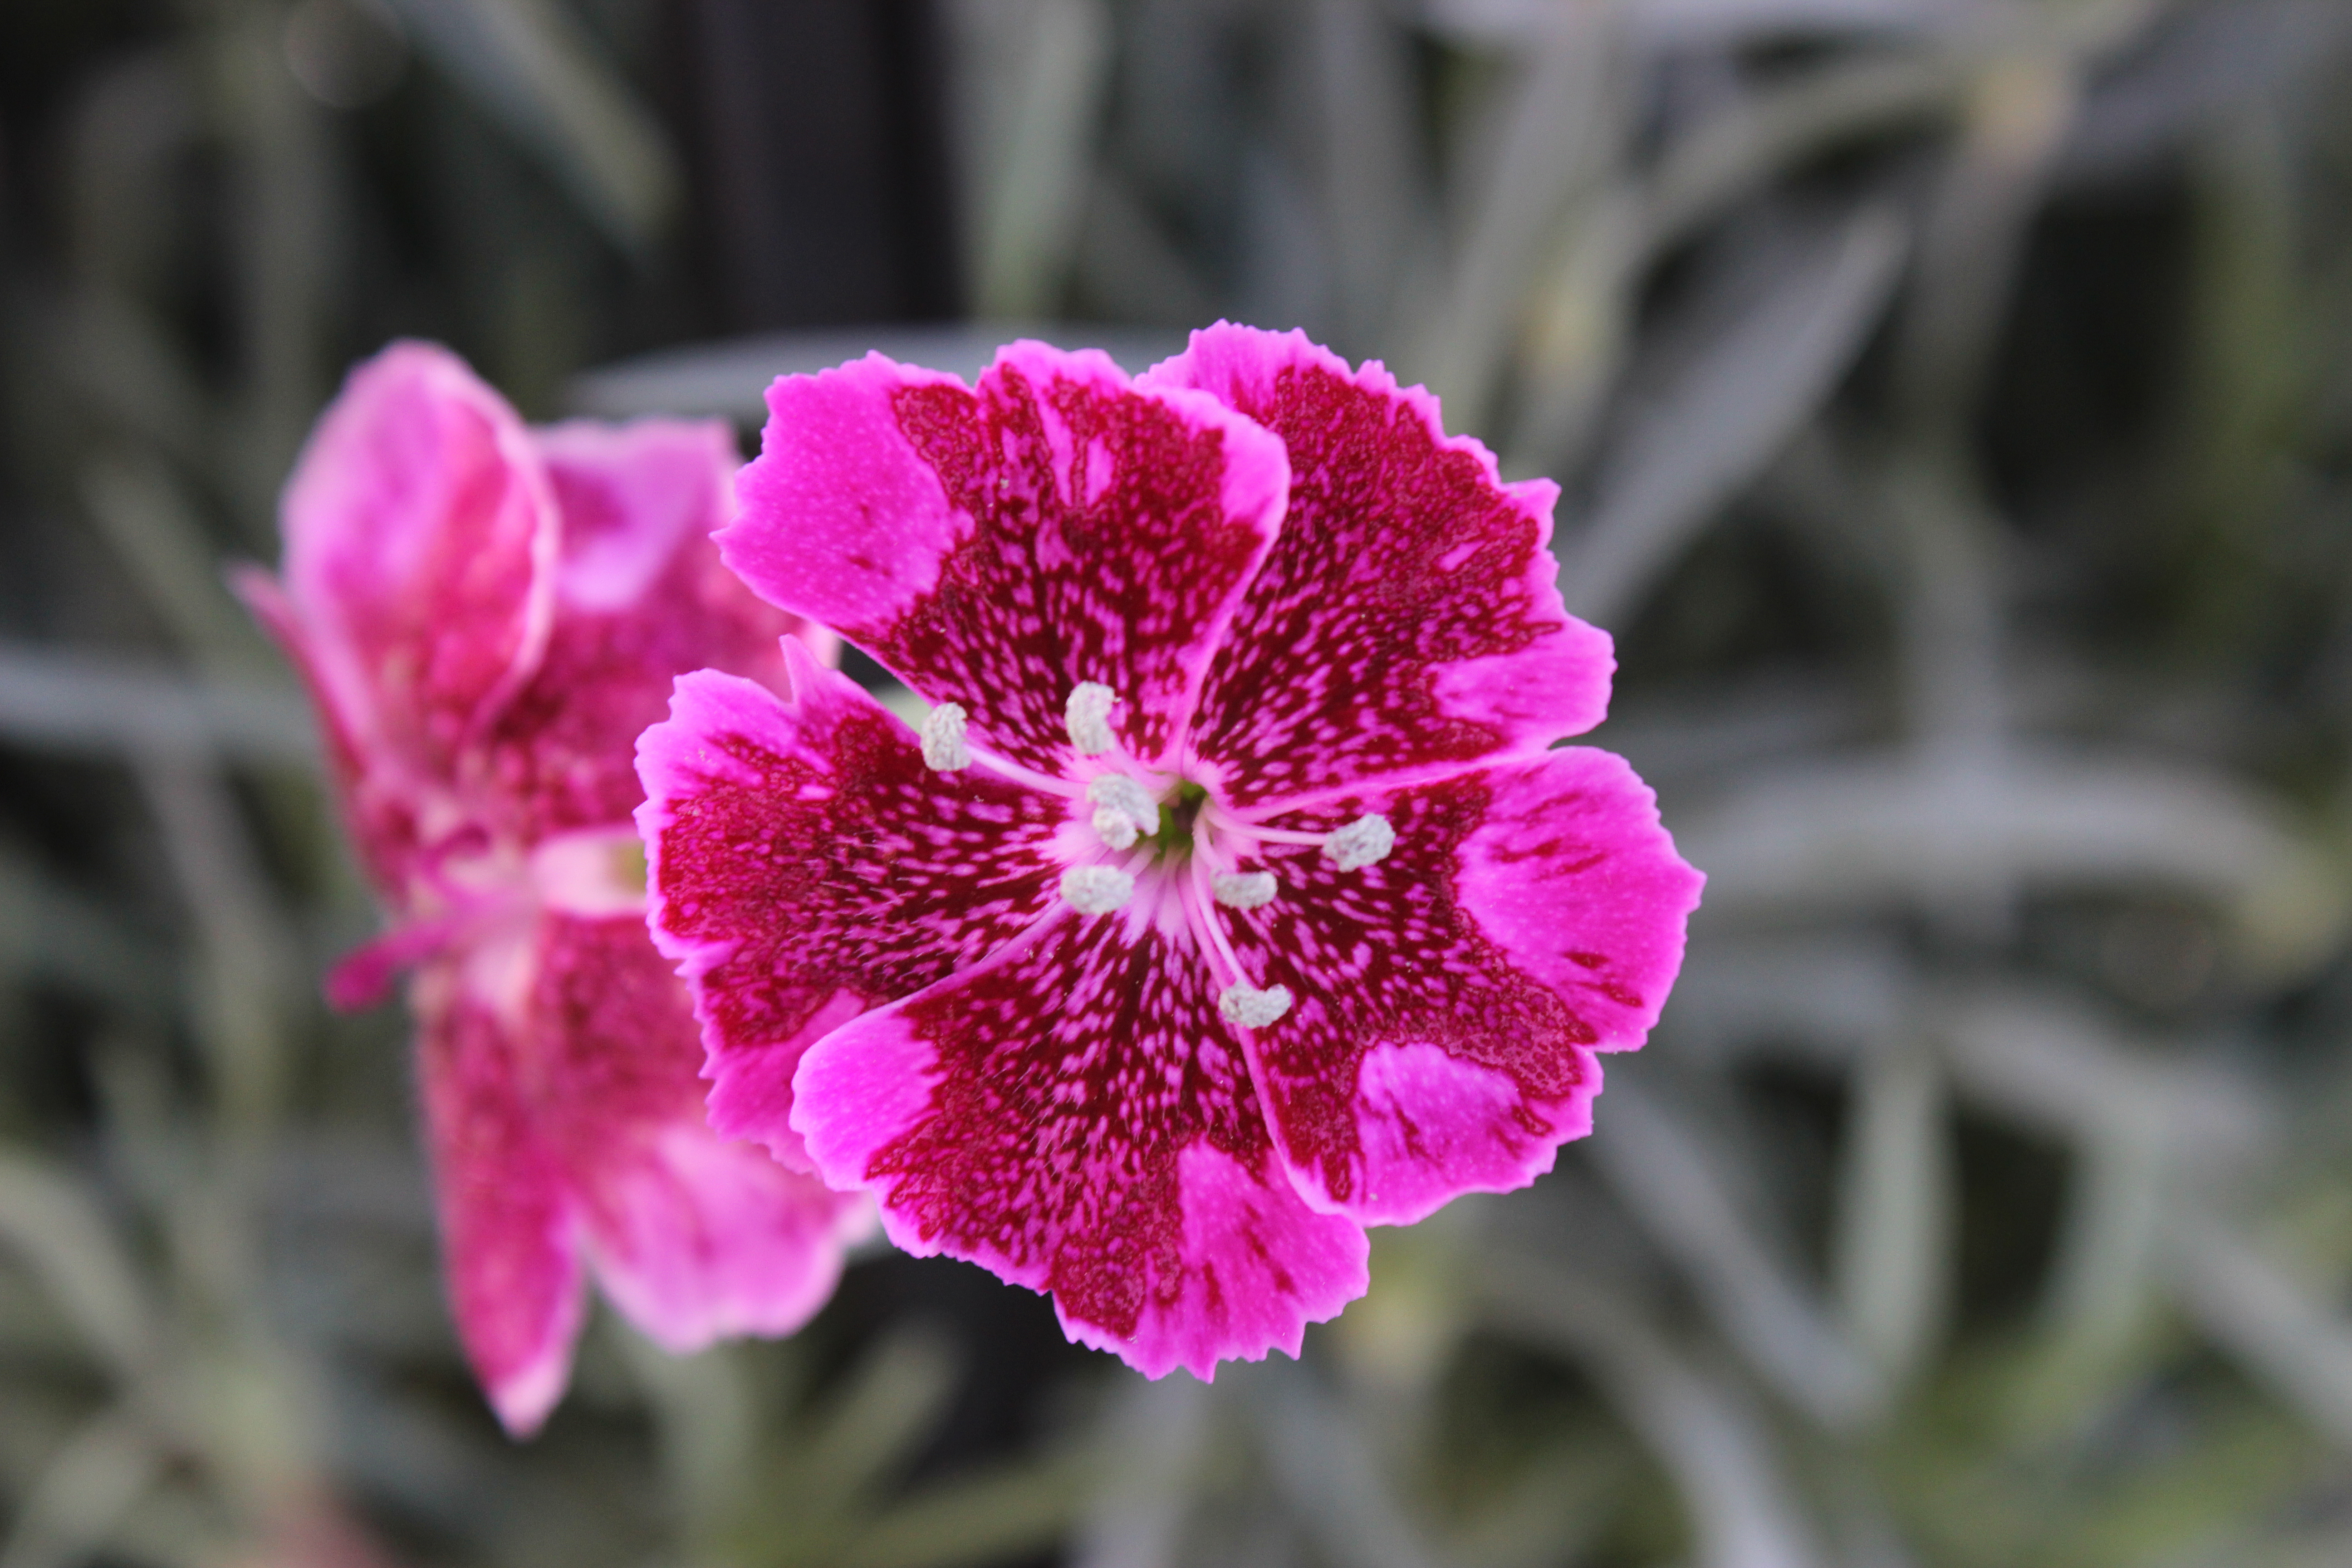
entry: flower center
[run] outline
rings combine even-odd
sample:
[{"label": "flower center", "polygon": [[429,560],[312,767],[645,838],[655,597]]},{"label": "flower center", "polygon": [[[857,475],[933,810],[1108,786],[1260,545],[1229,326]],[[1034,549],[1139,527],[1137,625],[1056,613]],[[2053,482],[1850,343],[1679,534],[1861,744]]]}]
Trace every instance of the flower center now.
[{"label": "flower center", "polygon": [[1171,864],[1187,858],[1192,854],[1196,825],[1210,795],[1205,786],[1189,779],[1179,779],[1162,804],[1162,826],[1152,840],[1160,860]]},{"label": "flower center", "polygon": [[1059,895],[1081,918],[1096,918],[1125,909],[1137,895],[1139,878],[1173,894],[1223,984],[1220,1016],[1244,1029],[1268,1027],[1286,1014],[1294,1000],[1286,986],[1255,986],[1236,958],[1218,909],[1240,912],[1261,909],[1282,895],[1276,873],[1255,864],[1269,844],[1314,845],[1341,872],[1358,871],[1388,857],[1395,844],[1394,827],[1384,816],[1367,814],[1325,834],[1273,827],[1255,811],[1234,807],[1197,780],[1142,763],[1126,754],[1109,721],[1120,700],[1111,687],[1083,681],[1069,693],[1064,716],[1074,758],[1063,777],[1041,773],[971,746],[967,735],[968,711],[953,702],[937,706],[919,728],[926,765],[945,773],[977,764],[1071,802],[1084,810],[1093,849],[1081,849],[1060,878]]}]

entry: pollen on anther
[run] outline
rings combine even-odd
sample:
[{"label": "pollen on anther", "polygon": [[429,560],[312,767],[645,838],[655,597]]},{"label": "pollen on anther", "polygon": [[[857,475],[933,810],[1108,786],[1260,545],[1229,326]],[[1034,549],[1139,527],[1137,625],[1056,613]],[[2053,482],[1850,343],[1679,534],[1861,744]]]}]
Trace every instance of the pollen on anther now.
[{"label": "pollen on anther", "polygon": [[1293,998],[1286,987],[1277,984],[1261,990],[1240,982],[1225,988],[1219,997],[1219,1014],[1228,1021],[1253,1029],[1266,1026],[1280,1019],[1291,1008]]},{"label": "pollen on anther", "polygon": [[934,771],[956,771],[970,765],[971,756],[965,737],[968,712],[960,705],[950,701],[937,706],[924,718],[919,731],[923,761]]},{"label": "pollen on anther", "polygon": [[1066,725],[1074,748],[1080,755],[1100,755],[1112,750],[1116,741],[1107,721],[1118,696],[1108,685],[1090,681],[1076,684],[1066,701]]},{"label": "pollen on anther", "polygon": [[1122,907],[1134,893],[1134,879],[1129,874],[1112,867],[1096,865],[1073,868],[1063,874],[1059,884],[1062,898],[1082,914],[1092,916],[1109,913]]},{"label": "pollen on anther", "polygon": [[1359,818],[1332,832],[1324,841],[1323,851],[1343,872],[1358,869],[1385,858],[1393,848],[1395,837],[1392,826],[1385,817],[1373,813]]},{"label": "pollen on anther", "polygon": [[1092,825],[1097,835],[1108,847],[1117,851],[1131,847],[1140,836],[1138,825],[1129,815],[1107,805],[1097,806],[1092,816]]},{"label": "pollen on anther", "polygon": [[1275,899],[1278,890],[1277,880],[1272,872],[1259,871],[1245,873],[1222,873],[1215,876],[1212,883],[1214,897],[1220,904],[1239,910],[1258,909]]}]

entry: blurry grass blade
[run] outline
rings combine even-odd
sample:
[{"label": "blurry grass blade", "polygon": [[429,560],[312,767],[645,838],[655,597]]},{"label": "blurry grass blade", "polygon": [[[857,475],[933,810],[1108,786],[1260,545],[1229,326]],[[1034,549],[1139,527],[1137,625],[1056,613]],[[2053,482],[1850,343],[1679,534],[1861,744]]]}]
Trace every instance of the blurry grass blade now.
[{"label": "blurry grass blade", "polygon": [[137,1009],[161,1012],[169,996],[167,972],[159,968],[158,956],[145,941],[134,937],[113,910],[58,882],[11,851],[0,848],[0,971],[65,981],[94,997]]},{"label": "blurry grass blade", "polygon": [[391,0],[395,9],[433,59],[470,91],[484,110],[549,162],[591,218],[623,249],[642,254],[656,238],[680,201],[682,185],[677,159],[664,132],[557,0]]},{"label": "blurry grass blade", "polygon": [[2080,1146],[2047,1296],[2046,1312],[2068,1353],[2093,1366],[2121,1351],[2143,1319],[2152,1283],[2166,1215],[2173,1197],[2168,1180],[2179,1142],[2168,1114],[2171,1096],[2161,1093],[2102,1097],[2096,1124]]},{"label": "blurry grass blade", "polygon": [[[2049,1323],[2059,1332],[2040,1398],[2076,1404],[2117,1373],[2143,1327],[2150,1285],[2191,1181],[2216,1182],[2273,1138],[2263,1104],[2231,1076],[2134,1050],[2102,1026],[2101,1014],[2062,994],[2012,987],[1989,987],[1948,997],[1938,1006],[1936,1026],[1959,1085],[1978,1102],[2064,1139],[2078,1151],[2077,1173],[2045,1300]],[[2257,1289],[2218,1297],[2219,1309],[2278,1303]],[[2224,1289],[2247,1277],[2226,1273],[2196,1277]]]},{"label": "blurry grass blade", "polygon": [[1666,149],[1645,192],[1644,244],[1653,256],[1671,249],[1708,221],[1776,176],[1840,145],[1931,118],[1958,103],[1964,78],[1940,58],[1867,56],[1853,61],[1837,61],[1780,86],[1738,100],[1734,106],[1702,121]]},{"label": "blurry grass blade", "polygon": [[761,334],[651,353],[585,372],[572,382],[564,398],[570,412],[614,420],[655,415],[724,416],[757,429],[768,417],[763,393],[779,375],[815,374],[877,351],[900,362],[948,372],[970,384],[991,363],[999,347],[1019,338],[1034,338],[1064,349],[1100,348],[1132,374],[1184,350],[1181,331],[1084,321],[992,320],[952,323],[877,323],[869,326]]},{"label": "blurry grass blade", "polygon": [[121,1406],[100,1415],[78,1433],[48,1467],[17,1510],[0,1561],[0,1568],[74,1568],[100,1552],[121,1520],[163,1470],[164,1458],[134,1414]]},{"label": "blurry grass blade", "polygon": [[2240,958],[2260,976],[2293,975],[2330,951],[2346,928],[2347,880],[2322,843],[2292,830],[2283,810],[2235,779],[2177,763],[2012,743],[1993,770],[1967,775],[1897,754],[1822,761],[1758,775],[1711,813],[1685,813],[1675,828],[1682,852],[1710,875],[1704,921],[1734,921],[1791,912],[1940,907],[1952,885],[1979,880],[1992,868],[2040,889],[2170,890],[2205,898],[2233,921]]},{"label": "blurry grass blade", "polygon": [[999,1466],[926,1487],[898,1501],[826,1568],[968,1568],[1042,1555],[1066,1537],[1082,1510],[1097,1464],[1090,1456],[1065,1453],[1035,1460]]},{"label": "blurry grass blade", "polygon": [[1227,1368],[1225,1376],[1242,1386],[1263,1438],[1261,1445],[1274,1481],[1297,1518],[1335,1568],[1434,1568],[1436,1560],[1396,1506],[1394,1487],[1383,1478],[1359,1426],[1333,1406],[1306,1370],[1286,1358],[1271,1357],[1260,1364]]},{"label": "blurry grass blade", "polygon": [[314,768],[320,756],[309,710],[299,694],[286,685],[193,678],[146,663],[0,643],[0,740],[20,746],[110,756],[136,751],[156,755],[223,756],[243,761]]},{"label": "blurry grass blade", "polygon": [[[1182,252],[1167,237],[1160,224],[1115,173],[1098,170],[1089,186],[1083,226],[1075,242],[1073,263],[1078,282],[1090,304],[1114,316],[1204,323],[1221,313]],[[1127,357],[1114,351],[1113,357],[1127,365]]]},{"label": "blurry grass blade", "polygon": [[87,285],[128,294],[158,282],[174,258],[171,188],[201,127],[186,59],[181,51],[166,47],[137,53],[96,73],[71,110],[64,193],[70,204],[68,228],[72,270]]},{"label": "blurry grass blade", "polygon": [[[1624,7],[1647,45],[1719,46],[1844,32],[1898,33],[1917,31],[1964,14],[1972,0],[1639,0]],[[1423,11],[1431,26],[1463,42],[1485,45],[1524,44],[1539,35],[1559,8],[1560,0],[1423,0]]]},{"label": "blurry grass blade", "polygon": [[1719,1326],[1786,1399],[1828,1426],[1843,1427],[1874,1413],[1885,1394],[1877,1376],[1854,1352],[1733,1200],[1726,1175],[1693,1132],[1621,1068],[1611,1084],[1608,1135],[1591,1142],[1591,1152],[1622,1203],[1643,1222],[1661,1248],[1683,1268]]},{"label": "blurry grass blade", "polygon": [[37,331],[56,384],[75,390],[124,434],[147,441],[195,471],[217,473],[223,456],[214,440],[213,399],[188,357],[145,310],[117,293],[86,289],[62,302],[37,306]]},{"label": "blurry grass blade", "polygon": [[1726,1384],[1684,1362],[1643,1319],[1607,1294],[1549,1262],[1498,1249],[1483,1258],[1476,1285],[1496,1330],[1580,1365],[1672,1474],[1697,1536],[1699,1568],[1819,1568],[1826,1563],[1803,1510],[1780,1474],[1768,1429]]},{"label": "blurry grass blade", "polygon": [[1622,184],[1593,194],[1561,227],[1554,253],[1532,289],[1523,332],[1521,407],[1508,447],[1507,468],[1567,473],[1582,466],[1590,438],[1629,352],[1640,235],[1637,205]]},{"label": "blurry grass blade", "polygon": [[1832,1258],[1836,1290],[1851,1331],[1861,1351],[1892,1385],[1906,1383],[1930,1352],[1947,1315],[1955,1232],[1955,1179],[1942,1073],[1930,1054],[1915,1046],[1888,1042],[1862,1055],[1853,1070],[1853,1108],[1841,1175]]},{"label": "blurry grass blade", "polygon": [[2080,89],[2074,63],[2057,50],[2021,50],[1979,66],[1968,94],[1959,153],[1948,165],[1919,236],[1916,281],[1898,320],[1895,365],[1900,400],[1930,442],[1957,441],[1994,353],[2032,221],[2040,209],[2049,167],[2073,120]]},{"label": "blurry grass blade", "polygon": [[1549,7],[1549,22],[1511,79],[1510,98],[1500,107],[1490,163],[1478,177],[1467,179],[1475,201],[1447,276],[1412,340],[1409,373],[1424,380],[1444,403],[1451,428],[1477,427],[1508,355],[1524,294],[1571,191],[1606,164],[1619,138],[1622,109],[1611,79],[1619,47],[1612,7],[1575,5]]},{"label": "blurry grass blade", "polygon": [[805,1440],[804,1460],[793,1479],[809,1503],[843,1510],[856,1504],[898,1468],[911,1461],[918,1447],[932,1434],[953,1393],[960,1368],[954,1349],[933,1331],[902,1328],[869,1348],[823,1409],[800,1426]]},{"label": "blurry grass blade", "polygon": [[1335,337],[1359,353],[1379,352],[1407,237],[1423,230],[1433,218],[1423,165],[1412,134],[1416,120],[1410,39],[1384,7],[1347,0],[1316,0],[1307,16],[1318,141],[1314,154],[1336,292]]},{"label": "blurry grass blade", "polygon": [[[2285,138],[2273,112],[2267,106],[2242,110],[2197,142],[2190,165],[2199,198],[2189,327],[2192,367],[2182,378],[2195,443],[2179,458],[2197,513],[2190,521],[2215,534],[2219,560],[2243,562],[2242,545],[2231,550],[2246,516],[2259,515],[2292,471],[2275,460],[2275,434],[2305,418],[2321,345],[2301,327],[2311,304],[2299,268],[2307,224],[2299,211]],[[2208,595],[2248,596],[2242,565],[2201,586]]]},{"label": "blurry grass blade", "polygon": [[120,453],[94,461],[82,471],[81,498],[91,520],[164,625],[196,660],[215,671],[278,669],[249,616],[231,600],[222,583],[219,554],[167,472],[154,463]]},{"label": "blurry grass blade", "polygon": [[[2291,100],[2340,58],[2352,36],[2352,10],[2324,0],[2240,0],[2237,4],[2148,6],[2158,16],[2137,18],[2147,35],[2142,47],[2123,50],[2093,78],[2077,125],[2068,140],[2060,173],[2070,187],[2143,176],[2157,161],[2178,153],[2182,142],[2231,117],[2252,110],[2266,111]],[[2087,47],[2095,51],[2105,40],[2094,37]],[[2118,31],[2136,18],[2117,16]]]},{"label": "blurry grass blade", "polygon": [[[2003,679],[2004,607],[2000,569],[2004,523],[1973,498],[1969,481],[1932,460],[1896,460],[1879,474],[1878,502],[1865,524],[1878,523],[1894,552],[1891,569],[1902,596],[1901,629],[1906,707],[1913,734],[1930,752],[1930,763],[1961,776],[1971,765],[1994,766],[2006,742],[2007,694]],[[2000,897],[2009,897],[2004,872],[1987,877]]]},{"label": "blurry grass blade", "polygon": [[0,1242],[28,1266],[121,1384],[130,1385],[153,1363],[158,1345],[155,1318],[140,1280],[107,1214],[74,1177],[26,1153],[0,1149]]},{"label": "blurry grass blade", "polygon": [[1175,1568],[1195,1465],[1212,1417],[1209,1389],[1191,1377],[1171,1376],[1154,1383],[1133,1377],[1123,1381],[1101,1429],[1105,1475],[1088,1502],[1072,1550],[1073,1568]]},{"label": "blurry grass blade", "polygon": [[1911,1026],[1915,977],[1910,963],[1895,942],[1880,938],[1719,938],[1708,942],[1706,963],[1691,966],[1676,984],[1673,1009],[1663,1026],[1662,1041],[1675,1058],[1715,1068],[1729,1068],[1749,1050],[1769,1047],[1841,1068]]},{"label": "blurry grass blade", "polygon": [[2103,1023],[2104,1014],[2067,993],[2012,984],[1975,987],[1937,998],[1933,1026],[1961,1090],[2005,1117],[2069,1140],[2093,1139],[2116,1121],[2161,1120],[2165,1137],[2181,1157],[2217,1166],[2263,1138],[2268,1121],[2263,1104],[2232,1077],[2210,1067],[2201,1068],[2128,1047]]},{"label": "blurry grass blade", "polygon": [[[1867,209],[1792,247],[1761,297],[1741,308],[1722,298],[1692,308],[1721,323],[1707,342],[1634,417],[1602,479],[1591,521],[1562,544],[1560,584],[1571,612],[1607,626],[1633,613],[1655,578],[1676,559],[1713,512],[1755,476],[1832,391],[1886,301],[1899,271],[1906,239],[1902,224],[1887,212]],[[1736,275],[1725,287],[1744,295],[1751,280]]]},{"label": "blurry grass blade", "polygon": [[1613,713],[1594,742],[1626,756],[1644,779],[1658,783],[1665,774],[1737,778],[1776,758],[1821,751],[1849,743],[1868,731],[1871,709],[1858,685],[1784,669],[1749,673],[1672,694],[1654,693],[1636,708]]},{"label": "blurry grass blade", "polygon": [[1244,156],[1241,173],[1236,226],[1240,236],[1241,264],[1234,286],[1235,306],[1244,320],[1295,322],[1318,341],[1328,342],[1335,313],[1334,259],[1308,195],[1282,160],[1262,150]]},{"label": "blurry grass blade", "polygon": [[229,238],[239,374],[224,479],[251,548],[271,543],[274,501],[324,393],[319,321],[334,280],[344,268],[338,247],[351,226],[339,206],[341,189],[318,106],[301,91],[285,59],[281,7],[250,6],[223,11],[208,42],[220,130],[226,136],[237,217]]},{"label": "blurry grass blade", "polygon": [[598,1325],[629,1367],[651,1406],[664,1468],[689,1541],[708,1541],[729,1510],[739,1507],[751,1479],[760,1420],[743,1345],[724,1342],[688,1356],[667,1352],[614,1313],[601,1314]]},{"label": "blurry grass blade", "polygon": [[1111,67],[1110,23],[1100,0],[1025,0],[997,14],[995,43],[1005,54],[1000,97],[982,107],[983,165],[975,174],[978,187],[974,300],[982,314],[1014,316],[1038,314],[1054,306],[1075,251],[1090,173],[1095,124]]},{"label": "blurry grass blade", "polygon": [[1446,1556],[1468,1568],[1547,1568],[1564,1562],[1581,1563],[1612,1521],[1612,1504],[1629,1482],[1634,1461],[1624,1444],[1589,1428],[1563,1441],[1551,1442],[1529,1458],[1519,1479],[1503,1489],[1451,1535]]},{"label": "blurry grass blade", "polygon": [[2189,1223],[2174,1228],[2168,1251],[2172,1285],[2183,1306],[2201,1328],[2283,1402],[2299,1410],[2340,1446],[2352,1449],[2352,1321],[2324,1311],[2306,1292],[2252,1248],[2210,1223]]},{"label": "blurry grass blade", "polygon": [[267,889],[247,829],[222,778],[205,764],[157,758],[141,760],[135,770],[159,828],[173,879],[200,941],[199,1030],[210,1055],[216,1104],[235,1150],[248,1158],[262,1154],[253,1136],[277,1108],[286,1066],[283,1011],[293,981],[287,958],[297,947]]}]

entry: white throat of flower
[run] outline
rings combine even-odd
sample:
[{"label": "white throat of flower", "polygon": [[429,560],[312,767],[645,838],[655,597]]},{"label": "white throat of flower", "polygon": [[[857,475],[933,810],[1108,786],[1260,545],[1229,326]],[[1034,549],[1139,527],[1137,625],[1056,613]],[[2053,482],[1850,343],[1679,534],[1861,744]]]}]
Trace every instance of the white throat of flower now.
[{"label": "white throat of flower", "polygon": [[1325,834],[1275,828],[1222,804],[1202,803],[1200,789],[1113,755],[1122,749],[1108,718],[1122,700],[1108,685],[1087,680],[1073,687],[1064,706],[1065,726],[1073,752],[1080,758],[1113,758],[1112,765],[1077,779],[1042,774],[971,746],[966,709],[954,702],[942,702],[929,712],[919,731],[923,761],[934,772],[953,772],[977,764],[1034,788],[1092,805],[1088,826],[1105,851],[1125,855],[1161,834],[1167,807],[1190,790],[1190,843],[1147,847],[1118,866],[1097,860],[1072,866],[1059,878],[1059,896],[1082,919],[1108,915],[1125,908],[1137,892],[1137,872],[1160,853],[1189,853],[1193,862],[1187,901],[1189,921],[1208,949],[1213,964],[1234,977],[1219,993],[1219,1016],[1242,1028],[1259,1029],[1278,1022],[1293,1007],[1293,993],[1279,983],[1260,988],[1246,977],[1212,904],[1240,913],[1263,909],[1281,895],[1279,880],[1271,870],[1242,870],[1238,863],[1270,843],[1312,845],[1340,872],[1355,872],[1388,858],[1397,841],[1392,825],[1383,815],[1367,814]]}]

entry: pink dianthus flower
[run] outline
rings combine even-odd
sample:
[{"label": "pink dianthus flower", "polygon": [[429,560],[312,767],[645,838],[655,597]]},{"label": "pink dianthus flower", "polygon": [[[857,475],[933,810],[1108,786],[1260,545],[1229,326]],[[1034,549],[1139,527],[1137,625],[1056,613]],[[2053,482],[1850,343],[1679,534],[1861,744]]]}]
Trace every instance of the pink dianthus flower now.
[{"label": "pink dianthus flower", "polygon": [[1565,614],[1547,545],[1555,486],[1502,483],[1484,447],[1444,432],[1431,397],[1289,335],[1218,325],[1135,381],[1100,354],[1013,344],[973,388],[878,356],[772,386],[762,455],[738,479],[742,515],[718,535],[725,561],[770,602],[837,628],[934,705],[918,732],[810,659],[795,658],[791,695],[715,671],[690,675],[639,747],[656,939],[697,990],[718,1129],[808,1154],[835,1186],[874,1191],[890,1239],[913,1253],[950,1253],[1050,1294],[1067,1333],[1154,1374],[1285,1349],[1366,1289],[1366,1225],[1415,1222],[1460,1193],[1521,1187],[1589,1128],[1601,1052],[1641,1044],[1677,971],[1701,878],[1676,857],[1646,787],[1612,753],[1549,746],[1601,719],[1613,665],[1607,637]]},{"label": "pink dianthus flower", "polygon": [[358,368],[320,422],[283,497],[284,584],[249,569],[237,586],[307,679],[347,821],[394,926],[330,978],[339,1005],[365,1005],[411,966],[418,1065],[451,1300],[465,1351],[500,1418],[518,1435],[535,1429],[562,1393],[589,1271],[625,1315],[667,1349],[686,1352],[725,1333],[791,1331],[829,1297],[861,1205],[749,1144],[723,1142],[706,1124],[697,1031],[687,993],[647,939],[632,739],[660,713],[676,672],[712,665],[783,689],[780,636],[795,631],[830,651],[828,635],[754,598],[720,564],[708,535],[731,514],[732,438],[723,426],[669,422],[526,429],[508,405],[444,349],[401,342]]}]

